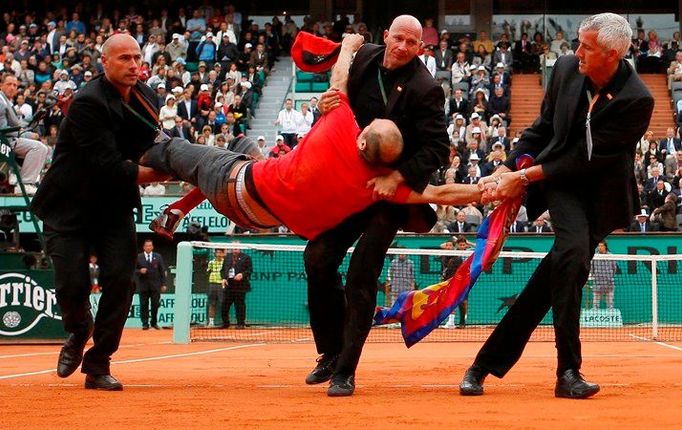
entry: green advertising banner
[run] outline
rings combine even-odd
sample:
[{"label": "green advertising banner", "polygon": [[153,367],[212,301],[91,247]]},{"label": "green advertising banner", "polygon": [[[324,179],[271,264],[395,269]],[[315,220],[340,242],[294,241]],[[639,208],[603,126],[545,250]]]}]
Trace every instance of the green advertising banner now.
[{"label": "green advertising banner", "polygon": [[53,283],[53,272],[49,270],[6,270],[10,266],[3,264],[10,260],[2,258],[4,254],[0,254],[0,282],[0,341],[6,341],[48,339],[62,339],[66,336],[62,326],[60,313],[58,309]]},{"label": "green advertising banner", "polygon": [[[224,233],[227,229],[229,222],[227,218],[217,212],[208,201],[205,201],[191,212],[191,214],[183,219],[182,224],[179,226],[178,231],[185,231],[190,223],[196,222],[204,226],[208,227],[210,233]],[[137,231],[139,233],[150,233],[149,226],[150,222],[170,204],[180,197],[144,197],[142,200],[142,211],[136,214],[135,218]],[[21,233],[35,233],[35,229],[32,223],[32,214],[28,212],[18,214]],[[0,196],[0,207],[23,205],[25,204],[23,197],[9,196]],[[92,211],[96,211],[95,207]]]}]

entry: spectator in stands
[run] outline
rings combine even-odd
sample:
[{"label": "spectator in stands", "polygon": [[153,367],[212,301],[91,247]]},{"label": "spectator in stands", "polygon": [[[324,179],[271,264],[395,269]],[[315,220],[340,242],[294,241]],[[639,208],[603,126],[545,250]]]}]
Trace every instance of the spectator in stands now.
[{"label": "spectator in stands", "polygon": [[488,89],[490,82],[486,68],[482,64],[476,69],[476,73],[472,76],[470,88],[469,92],[473,96],[477,89],[483,89],[487,98],[488,94]]},{"label": "spectator in stands", "polygon": [[[650,219],[653,222],[658,224],[658,231],[678,231],[678,224],[676,219],[677,207],[676,203],[678,198],[676,194],[672,193],[669,193],[665,195],[663,204],[655,207],[652,212]],[[656,194],[660,195],[660,191]]]},{"label": "spectator in stands", "polygon": [[493,173],[497,168],[503,164],[506,159],[506,155],[503,144],[499,142],[495,142],[492,147],[492,150],[486,159],[487,161],[481,168],[481,176],[487,176]]},{"label": "spectator in stands", "polygon": [[430,74],[435,78],[436,73],[437,69],[435,57],[434,59],[433,54],[433,49],[432,45],[428,45],[423,48],[423,53],[417,57],[425,64],[425,65]]},{"label": "spectator in stands", "polygon": [[[517,63],[514,66],[516,71],[520,73],[526,73],[533,70],[533,60],[532,62],[533,52],[532,45],[528,37],[528,33],[524,32],[521,35],[521,39],[515,42],[513,48],[513,57]],[[539,37],[542,37],[541,33]]]},{"label": "spectator in stands", "polygon": [[510,49],[510,44],[507,42],[500,42],[498,45],[498,50],[495,51],[492,58],[492,64],[496,64],[500,63],[504,64],[505,71],[511,71],[513,66],[513,55]]},{"label": "spectator in stands", "polygon": [[[465,98],[462,88],[456,88],[454,92],[454,96],[450,100],[449,112],[455,119],[457,114],[468,115],[470,110],[468,98]],[[462,120],[464,119],[462,116]]]},{"label": "spectator in stands", "polygon": [[449,232],[452,233],[458,234],[471,232],[475,230],[474,226],[466,221],[466,214],[463,210],[458,211],[456,216],[456,220],[447,226]]},{"label": "spectator in stands", "polygon": [[648,174],[648,178],[657,177],[665,172],[664,166],[655,155],[648,153],[649,157],[649,161],[647,169]]},{"label": "spectator in stands", "polygon": [[492,61],[492,57],[490,53],[486,49],[483,45],[479,45],[476,51],[474,52],[472,60],[472,65],[481,66],[487,69],[491,67]]},{"label": "spectator in stands", "polygon": [[477,39],[473,43],[473,51],[478,52],[481,45],[485,48],[486,52],[491,52],[494,50],[493,41],[489,37],[487,31],[480,31]]},{"label": "spectator in stands", "polygon": [[268,54],[265,50],[265,47],[263,43],[258,43],[256,46],[256,50],[251,53],[249,62],[249,66],[255,67],[257,71],[261,71],[267,75],[270,71],[270,62]]},{"label": "spectator in stands", "polygon": [[642,184],[648,179],[647,170],[642,161],[641,153],[636,152],[634,160],[634,170],[635,178],[638,184]]},{"label": "spectator in stands", "polygon": [[552,228],[548,226],[544,216],[539,216],[534,222],[532,227],[529,231],[536,233],[545,233],[552,232]]},{"label": "spectator in stands", "polygon": [[472,112],[478,113],[480,117],[487,120],[488,114],[488,102],[487,97],[486,90],[482,89],[483,88],[478,88],[474,93],[474,98],[472,102]]},{"label": "spectator in stands", "polygon": [[461,157],[458,155],[454,155],[451,162],[449,167],[445,171],[443,177],[443,183],[445,183],[447,178],[452,178],[454,183],[462,183],[464,178],[464,174],[463,167],[464,167],[461,163]]},{"label": "spectator in stands", "polygon": [[454,85],[461,82],[468,82],[471,76],[470,65],[466,59],[466,56],[464,52],[458,52],[457,54],[455,64],[454,62],[451,69],[452,77],[452,84]]},{"label": "spectator in stands", "polygon": [[195,50],[197,57],[199,61],[204,62],[207,68],[212,68],[213,64],[216,60],[217,50],[217,46],[213,39],[213,33],[209,31],[206,35],[201,37],[200,42],[197,46]]},{"label": "spectator in stands", "polygon": [[651,231],[651,226],[649,220],[649,215],[646,208],[642,208],[639,214],[634,216],[635,221],[630,225],[629,232],[635,232],[645,233]]},{"label": "spectator in stands", "polygon": [[[27,134],[15,134],[8,136],[9,143],[18,158],[24,159],[20,173],[22,182],[27,193],[31,195],[36,192],[36,184],[39,180],[40,173],[44,166],[48,153],[48,148],[37,139],[39,137],[34,133]],[[23,126],[27,125],[25,122],[18,118],[12,105],[12,101],[17,93],[18,83],[17,77],[7,72],[0,78],[0,128]],[[16,187],[16,192],[21,193],[20,187]]]},{"label": "spectator in stands", "polygon": [[492,81],[497,84],[502,85],[505,89],[505,94],[507,94],[507,90],[511,85],[511,75],[503,63],[498,62],[495,66],[495,69],[493,73],[494,76],[499,76],[499,82]]},{"label": "spectator in stands", "polygon": [[[592,289],[593,293],[593,309],[599,309],[602,296],[605,299],[607,308],[609,310],[614,308],[614,300],[615,278],[617,267],[616,262],[612,260],[593,259],[591,263],[591,273],[593,281]],[[600,241],[597,250],[597,254],[604,255],[609,254],[606,241]]]},{"label": "spectator in stands", "polygon": [[570,49],[570,46],[568,42],[563,42],[560,47],[560,52],[558,53],[558,57],[569,55],[574,55],[574,51]]},{"label": "spectator in stands", "polygon": [[665,198],[669,193],[669,189],[670,185],[666,183],[663,177],[659,177],[659,178],[656,182],[655,187],[648,194],[648,205],[651,210],[655,209],[661,206],[665,203]]},{"label": "spectator in stands", "polygon": [[500,86],[495,88],[494,93],[488,103],[487,108],[489,114],[498,116],[505,121],[507,125],[511,125],[511,118],[509,114],[510,108],[510,102],[508,98],[504,93],[504,88]]},{"label": "spectator in stands", "polygon": [[[480,139],[482,142],[486,142],[489,135],[488,128],[486,122],[482,120],[480,115],[475,112],[470,115],[470,124],[466,126],[466,131],[465,140],[468,144],[473,138],[473,129],[478,128],[480,132]],[[478,147],[481,149],[485,151],[485,147]]]},{"label": "spectator in stands", "polygon": [[644,184],[644,190],[647,194],[656,187],[659,180],[663,179],[662,175],[661,177],[662,168],[659,163],[659,165],[654,164],[651,168],[649,172],[649,177]]},{"label": "spectator in stands", "polygon": [[637,144],[636,148],[636,152],[641,154],[646,164],[646,158],[645,154],[650,147],[650,142],[657,142],[653,131],[649,130],[644,135]]},{"label": "spectator in stands", "polygon": [[561,51],[561,45],[568,42],[569,41],[564,38],[564,32],[559,30],[560,31],[557,31],[553,40],[551,41],[550,46],[550,50],[553,52],[558,56],[560,55]]},{"label": "spectator in stands", "polygon": [[545,67],[545,65],[548,60],[552,60],[552,61],[557,59],[557,55],[558,54],[553,51],[552,52],[550,48],[546,43],[542,48],[542,52],[539,56],[539,58],[538,62],[542,72],[542,67]]},{"label": "spectator in stands", "polygon": [[166,50],[170,57],[172,62],[178,61],[178,59],[186,60],[187,54],[187,44],[184,39],[182,35],[178,33],[174,33],[172,36],[172,40],[170,44],[167,45]]},{"label": "spectator in stands", "polygon": [[194,138],[193,133],[190,132],[190,125],[186,124],[182,117],[176,116],[174,119],[174,126],[169,130],[171,137],[177,137],[191,141],[189,142],[194,142]]},{"label": "spectator in stands", "polygon": [[439,36],[437,28],[434,27],[434,19],[429,17],[424,20],[424,24],[422,38],[424,45],[428,45],[437,46],[439,41]]},{"label": "spectator in stands", "polygon": [[454,60],[452,50],[448,46],[447,40],[440,39],[438,46],[438,49],[435,50],[434,55],[437,70],[436,73],[436,79],[442,82],[444,81],[449,84],[451,81],[452,75],[451,70]]},{"label": "spectator in stands", "polygon": [[216,309],[222,308],[223,300],[223,290],[221,273],[224,261],[225,253],[225,249],[216,249],[214,252],[214,259],[209,261],[207,267],[209,287],[207,304],[208,304],[208,321],[207,328],[215,328],[215,317]]},{"label": "spectator in stands", "polygon": [[668,159],[674,159],[676,151],[682,151],[682,144],[679,138],[675,137],[675,128],[671,127],[668,127],[666,133],[666,137],[660,141],[658,149],[661,155],[661,161],[664,161]]},{"label": "spectator in stands", "polygon": [[165,195],[165,186],[162,184],[158,182],[153,182],[144,188],[143,196],[161,196]]},{"label": "spectator in stands", "polygon": [[476,165],[479,159],[478,155],[474,153],[469,157],[471,164],[467,164],[466,168],[467,170],[467,175],[462,181],[462,183],[467,184],[477,184],[480,179],[480,170],[477,165]]},{"label": "spectator in stands", "polygon": [[667,70],[668,82],[668,89],[671,89],[672,85],[672,82],[677,82],[682,81],[682,51],[677,51],[675,54],[675,60],[671,62]]},{"label": "spectator in stands", "polygon": [[301,120],[299,119],[300,113],[293,109],[293,100],[289,98],[286,99],[284,108],[280,111],[274,124],[279,126],[281,136],[283,136],[284,140],[289,147],[295,146],[295,139],[297,131],[297,124],[299,124]]}]

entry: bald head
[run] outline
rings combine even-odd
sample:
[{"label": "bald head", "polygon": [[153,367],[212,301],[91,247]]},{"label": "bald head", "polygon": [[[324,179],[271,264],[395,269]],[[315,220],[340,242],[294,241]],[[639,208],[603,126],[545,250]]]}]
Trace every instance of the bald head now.
[{"label": "bald head", "polygon": [[116,49],[122,47],[131,47],[136,46],[139,50],[139,46],[137,42],[133,37],[128,34],[124,34],[115,34],[110,37],[106,39],[102,46],[102,54],[106,56],[111,54],[112,49]]},{"label": "bald head", "polygon": [[128,34],[116,34],[107,39],[102,47],[102,63],[107,80],[126,98],[129,91],[137,82],[142,59],[141,50],[136,40]]},{"label": "bald head", "polygon": [[394,19],[389,29],[384,31],[384,40],[386,47],[384,55],[383,66],[388,69],[393,70],[402,67],[414,59],[422,45],[422,27],[418,19],[410,15],[401,15]]},{"label": "bald head", "polygon": [[418,32],[419,38],[421,41],[422,31],[422,26],[419,20],[415,17],[411,15],[400,15],[393,20],[389,28],[389,32],[393,31],[397,31],[400,29],[409,29],[413,31]]},{"label": "bald head", "polygon": [[386,119],[374,119],[363,131],[358,138],[358,147],[364,159],[372,166],[387,166],[395,163],[401,155],[403,147],[403,143],[402,134],[394,122]]}]

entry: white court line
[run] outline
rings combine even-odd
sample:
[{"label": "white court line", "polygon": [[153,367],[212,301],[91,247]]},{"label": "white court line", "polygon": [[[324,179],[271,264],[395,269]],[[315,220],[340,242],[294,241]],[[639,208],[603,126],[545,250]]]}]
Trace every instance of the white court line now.
[{"label": "white court line", "polygon": [[664,342],[657,341],[653,341],[650,339],[631,334],[630,336],[639,340],[650,342],[654,343],[655,344],[682,352],[682,347],[678,347]]},{"label": "white court line", "polygon": [[[176,358],[181,358],[209,354],[217,352],[227,351],[260,346],[264,346],[267,344],[261,343],[256,344],[249,344],[223,348],[187,353],[165,355],[161,356],[156,356],[136,359],[120,360],[112,361],[111,364],[124,364],[160,360]],[[47,370],[0,376],[0,380],[10,379],[43,374],[51,373],[56,371],[56,369],[47,369]]]},{"label": "white court line", "polygon": [[[60,353],[60,349],[56,349],[58,350],[47,352],[43,352],[29,353],[9,355],[0,355],[0,359],[5,359],[27,357],[39,356],[50,355],[56,355]],[[122,345],[118,347],[120,349],[152,345],[171,344],[173,341],[165,341],[161,342],[148,343],[132,344]],[[60,348],[60,345],[53,345]]]}]

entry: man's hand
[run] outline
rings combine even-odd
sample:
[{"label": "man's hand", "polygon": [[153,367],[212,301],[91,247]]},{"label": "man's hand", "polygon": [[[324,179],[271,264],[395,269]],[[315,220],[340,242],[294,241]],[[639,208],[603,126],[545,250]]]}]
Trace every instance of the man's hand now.
[{"label": "man's hand", "polygon": [[225,279],[224,278],[221,282],[222,287],[224,290],[227,286],[227,280]]},{"label": "man's hand", "polygon": [[147,273],[148,269],[146,268],[140,268],[140,271],[139,269],[140,274],[145,275]]},{"label": "man's hand", "polygon": [[373,200],[388,199],[392,198],[395,194],[397,187],[404,179],[398,170],[391,172],[391,174],[383,176],[379,176],[369,180],[367,184],[367,188],[373,187]]},{"label": "man's hand", "polygon": [[508,172],[510,173],[505,173],[499,176],[499,182],[493,195],[497,201],[498,200],[517,197],[522,194],[526,188],[518,172]]},{"label": "man's hand", "polygon": [[347,34],[343,39],[341,45],[343,49],[350,49],[354,53],[358,51],[365,41],[364,36],[357,34]]},{"label": "man's hand", "polygon": [[338,93],[339,90],[336,88],[330,87],[327,91],[322,94],[318,103],[318,108],[321,114],[323,115],[332,110],[336,108],[340,105],[340,97]]},{"label": "man's hand", "polygon": [[241,273],[239,273],[235,275],[234,280],[237,281],[242,281],[243,279],[243,274]]},{"label": "man's hand", "polygon": [[163,293],[167,292],[167,287],[168,286],[162,285],[160,289],[161,292]]}]

